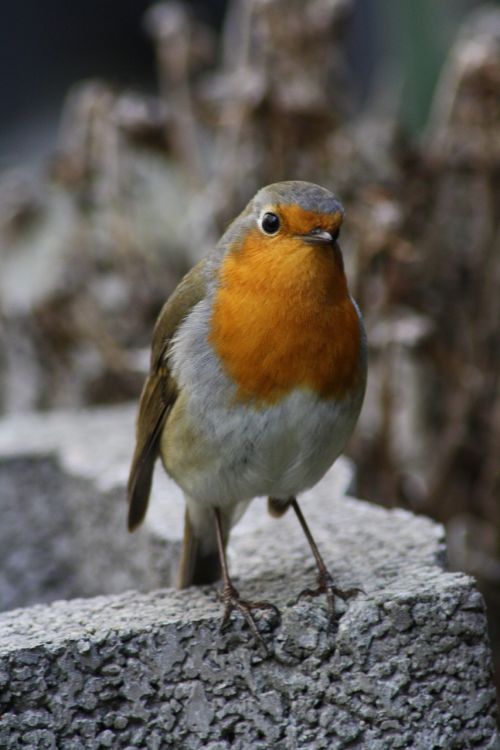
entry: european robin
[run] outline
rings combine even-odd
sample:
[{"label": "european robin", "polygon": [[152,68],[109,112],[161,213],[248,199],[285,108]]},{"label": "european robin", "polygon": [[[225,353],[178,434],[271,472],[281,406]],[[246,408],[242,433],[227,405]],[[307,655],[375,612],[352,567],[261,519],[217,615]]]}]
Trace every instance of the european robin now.
[{"label": "european robin", "polygon": [[252,611],[257,608],[278,610],[271,603],[242,600],[229,576],[225,552],[230,530],[254,497],[267,495],[270,514],[279,516],[291,506],[304,530],[318,566],[317,587],[301,593],[311,595],[326,594],[332,612],[335,594],[345,599],[356,590],[343,591],[335,586],[295,498],[297,494],[318,482],[342,451],[359,416],[366,384],[366,340],[360,312],[348,289],[338,237],[345,212],[334,194],[315,184],[290,180],[262,188],[227,229],[212,253],[198,263],[182,280],[161,311],[154,330],[150,370],[140,398],[135,451],[129,478],[129,530],[135,530],[146,514],[155,460],[160,456],[166,471],[184,491],[186,501],[184,541],[178,587],[211,583],[223,577],[224,628],[233,609],[242,613],[256,637],[260,637]]}]

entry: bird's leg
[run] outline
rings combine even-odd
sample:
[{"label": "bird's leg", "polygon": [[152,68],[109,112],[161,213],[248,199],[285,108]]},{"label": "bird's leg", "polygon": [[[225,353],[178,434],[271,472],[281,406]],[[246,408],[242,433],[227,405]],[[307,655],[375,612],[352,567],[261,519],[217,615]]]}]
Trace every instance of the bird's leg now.
[{"label": "bird's leg", "polygon": [[304,596],[309,596],[314,597],[325,594],[327,598],[328,606],[332,620],[335,615],[335,611],[334,604],[336,595],[344,601],[361,592],[361,589],[355,588],[344,590],[334,584],[332,576],[327,568],[300,508],[296,498],[291,498],[290,503],[294,510],[311,548],[318,567],[317,586],[315,589],[304,589],[299,595],[296,601],[298,601]]},{"label": "bird's leg", "polygon": [[241,599],[239,593],[235,587],[229,575],[224,541],[220,511],[218,508],[214,508],[217,541],[223,577],[223,589],[221,595],[225,608],[220,628],[221,633],[228,627],[230,616],[233,610],[237,610],[242,614],[250,628],[257,642],[261,644],[267,653],[267,647],[258,629],[253,615],[251,610],[258,609],[272,610],[280,622],[281,618],[280,610],[270,602],[262,601],[254,602]]}]

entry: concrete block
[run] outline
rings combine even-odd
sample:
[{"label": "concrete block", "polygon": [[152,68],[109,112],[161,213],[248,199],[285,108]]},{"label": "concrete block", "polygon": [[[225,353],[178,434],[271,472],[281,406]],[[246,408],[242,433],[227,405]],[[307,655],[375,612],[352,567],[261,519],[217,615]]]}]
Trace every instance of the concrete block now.
[{"label": "concrete block", "polygon": [[483,601],[470,577],[444,570],[443,528],[426,519],[399,510],[388,511],[343,495],[352,475],[343,461],[313,490],[303,496],[302,506],[332,572],[342,587],[361,586],[365,591],[339,608],[339,621],[331,628],[323,600],[294,602],[299,591],[314,582],[314,564],[298,524],[290,513],[278,520],[268,517],[262,499],[254,502],[233,535],[229,558],[243,597],[273,600],[282,609],[282,624],[263,619],[260,624],[271,653],[266,657],[255,647],[246,626],[236,619],[230,632],[219,634],[220,608],[215,587],[118,593],[128,582],[148,590],[173,570],[178,549],[183,504],[178,492],[158,471],[149,525],[134,538],[125,535],[123,491],[130,451],[133,410],[125,408],[81,414],[7,419],[0,426],[0,493],[3,519],[8,518],[8,531],[1,530],[0,550],[10,574],[2,573],[0,592],[7,591],[10,604],[20,588],[26,601],[36,601],[39,583],[45,602],[58,596],[105,592],[109,595],[55,602],[5,612],[0,618],[0,748],[210,748],[276,748],[461,749],[497,747],[495,699]]}]

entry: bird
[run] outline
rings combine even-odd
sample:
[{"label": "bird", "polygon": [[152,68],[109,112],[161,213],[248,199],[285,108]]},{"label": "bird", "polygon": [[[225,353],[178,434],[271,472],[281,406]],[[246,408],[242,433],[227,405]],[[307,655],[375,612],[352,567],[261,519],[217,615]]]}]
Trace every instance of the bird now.
[{"label": "bird", "polygon": [[345,212],[338,198],[324,187],[305,181],[282,181],[261,188],[238,217],[228,227],[215,247],[185,275],[161,310],[153,332],[150,369],[141,394],[136,425],[136,443],[128,481],[128,529],[133,532],[146,516],[154,468],[159,457],[168,475],[178,484],[185,496],[184,534],[178,588],[223,581],[221,596],[224,607],[221,630],[228,628],[233,611],[245,618],[256,639],[262,638],[253,612],[270,609],[280,618],[278,607],[268,601],[246,601],[240,595],[229,573],[226,551],[230,531],[254,498],[267,495],[269,512],[276,518],[292,508],[307,538],[317,565],[316,587],[305,589],[299,596],[325,596],[333,614],[336,596],[346,600],[360,589],[341,590],[330,574],[296,498],[317,483],[340,455],[356,425],[364,397],[367,374],[367,346],[362,314],[350,294],[338,239]]}]

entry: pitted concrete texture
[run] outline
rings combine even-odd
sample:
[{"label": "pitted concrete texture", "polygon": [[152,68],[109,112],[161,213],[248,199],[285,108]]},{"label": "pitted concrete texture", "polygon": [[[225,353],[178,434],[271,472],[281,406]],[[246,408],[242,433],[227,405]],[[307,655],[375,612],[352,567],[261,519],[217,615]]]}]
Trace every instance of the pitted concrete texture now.
[{"label": "pitted concrete texture", "polygon": [[[333,748],[442,750],[499,747],[495,726],[495,699],[483,601],[469,576],[443,571],[444,548],[441,526],[402,511],[388,511],[341,495],[350,471],[343,462],[300,503],[336,580],[341,587],[361,586],[365,592],[338,607],[339,621],[331,628],[323,599],[294,603],[299,590],[314,584],[314,562],[297,521],[290,512],[278,521],[269,517],[261,500],[256,500],[235,530],[229,559],[242,597],[274,601],[282,609],[282,624],[264,618],[259,622],[270,651],[266,658],[237,617],[228,633],[219,634],[221,610],[215,587],[122,594],[60,602],[7,612],[0,616],[0,748],[60,748],[72,750],[93,748],[254,749]],[[72,544],[78,559],[71,574],[78,578],[85,545],[79,537],[90,535],[88,554],[96,557],[110,532],[115,533],[124,516],[123,486],[131,440],[120,435],[133,412],[114,412],[52,418],[69,422],[67,439],[61,439],[61,421],[48,423],[44,445],[40,445],[43,423],[30,429],[24,456],[14,436],[0,426],[0,487],[8,489],[29,506],[25,493],[16,490],[15,476],[24,477],[26,489],[39,494],[45,506],[38,519],[29,511],[29,524],[43,525],[59,512],[51,503],[54,497],[66,510],[54,532],[66,539],[58,561],[71,560]],[[148,549],[153,535],[169,564],[180,533],[181,499],[162,478],[156,490],[149,527],[140,532],[134,567],[156,563]],[[94,561],[96,591],[117,573],[113,566],[127,565],[127,546],[110,542],[100,561]],[[39,539],[39,550],[51,541],[47,528]],[[81,491],[75,506],[67,497],[77,486]],[[55,561],[52,574],[65,580]],[[22,559],[18,568],[19,580],[24,571]],[[106,505],[103,516],[94,508]]]},{"label": "pitted concrete texture", "polygon": [[[318,602],[283,607],[283,624],[265,635],[274,651],[266,660],[248,640],[248,632],[238,625],[227,635],[218,634],[220,607],[212,590],[165,591],[144,595],[134,593],[52,604],[9,613],[0,617],[0,747],[5,748],[193,748],[362,748],[385,750],[392,748],[460,748],[495,748],[494,700],[482,600],[467,576],[442,574],[436,569],[415,566],[395,574],[387,588],[369,580],[367,594],[350,603],[336,630],[329,631],[324,607]],[[269,596],[282,605],[305,581],[301,572],[281,577],[270,571],[267,577],[259,576],[241,586],[246,596]]]}]

